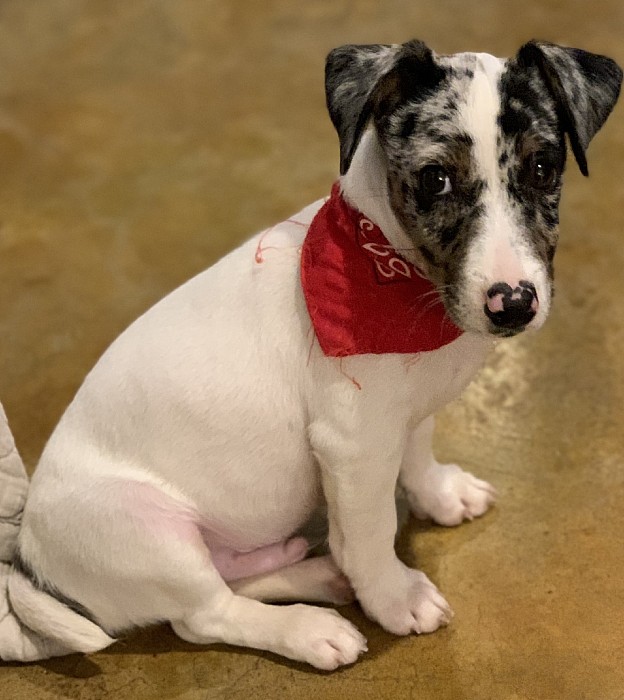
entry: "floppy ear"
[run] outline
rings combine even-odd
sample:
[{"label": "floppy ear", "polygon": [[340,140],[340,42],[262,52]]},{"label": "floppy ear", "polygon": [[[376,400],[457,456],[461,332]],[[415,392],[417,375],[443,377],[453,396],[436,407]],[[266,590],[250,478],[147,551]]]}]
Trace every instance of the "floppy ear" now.
[{"label": "floppy ear", "polygon": [[531,41],[522,46],[517,56],[519,65],[536,67],[556,105],[558,115],[564,131],[568,136],[571,147],[581,172],[587,176],[588,172],[585,152],[592,138],[603,125],[618,99],[622,78],[622,70],[612,59],[578,49],[564,47],[546,42]]},{"label": "floppy ear", "polygon": [[348,169],[363,132],[371,117],[378,117],[390,111],[399,101],[407,99],[437,82],[445,75],[443,69],[436,65],[431,50],[422,42],[414,40],[402,45],[347,45],[332,50],[326,59],[325,82],[327,108],[340,140],[340,172],[343,176]]}]

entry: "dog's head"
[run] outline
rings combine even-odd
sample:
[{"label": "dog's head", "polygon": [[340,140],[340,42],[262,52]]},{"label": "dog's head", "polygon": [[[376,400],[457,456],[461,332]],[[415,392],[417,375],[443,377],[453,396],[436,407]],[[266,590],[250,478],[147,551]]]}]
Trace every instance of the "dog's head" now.
[{"label": "dog's head", "polygon": [[507,336],[542,325],[549,311],[553,281],[553,260],[558,238],[558,209],[566,152],[566,133],[580,170],[587,176],[585,152],[590,141],[607,118],[618,97],[623,74],[611,58],[547,43],[528,42],[513,59],[501,60],[486,54],[436,55],[420,41],[412,41],[402,45],[343,46],[329,53],[326,66],[326,93],[329,112],[340,139],[341,175],[348,171],[365,128],[372,124],[385,161],[389,205],[413,247],[409,254],[436,286],[453,321],[464,330]]}]

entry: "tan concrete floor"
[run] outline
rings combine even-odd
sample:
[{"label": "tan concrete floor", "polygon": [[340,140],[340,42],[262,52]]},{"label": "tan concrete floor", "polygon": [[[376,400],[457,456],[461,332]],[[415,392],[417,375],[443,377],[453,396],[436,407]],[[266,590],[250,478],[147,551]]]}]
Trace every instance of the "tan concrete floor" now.
[{"label": "tan concrete floor", "polygon": [[[533,36],[607,53],[624,63],[624,4],[619,0],[444,0],[172,1],[2,0],[0,16],[0,393],[25,460],[32,468],[46,438],[84,376],[106,345],[143,309],[253,232],[326,193],[337,171],[337,142],[324,108],[322,69],[329,48],[347,42],[396,42],[419,36],[440,51],[479,50],[507,56]],[[425,638],[394,638],[367,621],[355,607],[343,610],[369,637],[370,652],[355,666],[328,676],[269,655],[223,647],[201,649],[181,642],[166,628],[146,630],[90,658],[75,656],[28,666],[0,665],[0,696],[3,700],[65,698],[151,699],[358,698],[621,700],[624,696],[624,275],[624,109],[621,104],[588,153],[591,177],[587,182],[570,166],[562,207],[562,238],[557,260],[558,292],[551,319],[541,334],[501,343],[484,372],[460,402],[446,410],[438,425],[438,452],[491,480],[500,489],[500,505],[483,519],[454,530],[411,524],[401,546],[404,557],[422,567],[444,591],[457,613],[451,627]]]}]

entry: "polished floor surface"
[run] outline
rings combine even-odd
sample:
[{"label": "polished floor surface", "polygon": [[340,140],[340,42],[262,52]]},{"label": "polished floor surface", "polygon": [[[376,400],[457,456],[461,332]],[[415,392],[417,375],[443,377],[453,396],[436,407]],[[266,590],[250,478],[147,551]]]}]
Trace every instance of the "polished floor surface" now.
[{"label": "polished floor surface", "polygon": [[[327,193],[338,167],[337,141],[325,112],[322,75],[325,52],[341,43],[396,42],[419,36],[441,52],[476,50],[507,56],[535,36],[608,54],[624,63],[624,4],[619,0],[300,0],[130,0],[2,0],[0,14],[0,394],[26,462],[32,469],[47,437],[89,368],[114,336],[150,304],[255,231]],[[590,179],[584,180],[570,164],[562,206],[562,236],[557,261],[557,296],[552,316],[541,333],[499,344],[487,367],[461,400],[441,415],[436,443],[440,457],[460,462],[498,487],[501,501],[490,515],[452,530],[412,523],[401,543],[402,556],[425,570],[441,588],[457,612],[451,627],[426,637],[394,638],[367,621],[355,606],[343,611],[368,635],[370,652],[355,666],[327,675],[267,654],[224,647],[198,648],[180,641],[166,628],[145,630],[90,658],[74,656],[29,666],[0,665],[0,697],[7,700],[171,698],[189,700],[268,698],[478,700],[623,700],[624,688],[624,108],[621,104],[589,150]]]}]

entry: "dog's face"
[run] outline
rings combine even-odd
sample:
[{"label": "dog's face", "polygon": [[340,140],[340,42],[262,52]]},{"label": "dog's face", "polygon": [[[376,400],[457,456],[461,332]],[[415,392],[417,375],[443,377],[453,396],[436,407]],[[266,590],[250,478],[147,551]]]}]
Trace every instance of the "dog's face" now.
[{"label": "dog's face", "polygon": [[622,73],[609,58],[548,44],[527,43],[513,59],[503,60],[484,54],[434,55],[423,43],[415,41],[395,46],[346,46],[332,51],[327,60],[326,87],[329,111],[341,140],[341,174],[347,172],[363,131],[372,121],[386,161],[388,200],[396,218],[414,245],[409,255],[438,288],[449,315],[462,329],[505,337],[542,324],[548,314],[553,286],[553,260],[558,238],[558,210],[562,178],[566,157],[566,132],[581,170],[587,175],[584,153],[591,138],[604,122],[618,97]]}]

